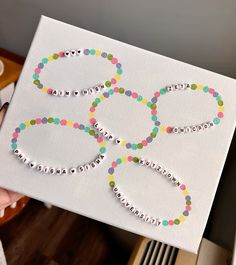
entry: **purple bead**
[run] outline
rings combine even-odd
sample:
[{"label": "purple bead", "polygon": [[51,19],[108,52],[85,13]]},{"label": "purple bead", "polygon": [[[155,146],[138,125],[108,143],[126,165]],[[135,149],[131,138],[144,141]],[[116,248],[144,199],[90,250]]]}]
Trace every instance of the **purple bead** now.
[{"label": "purple bead", "polygon": [[188,201],[192,200],[190,199],[192,198],[188,195],[184,198]]},{"label": "purple bead", "polygon": [[131,147],[131,143],[127,143],[126,146],[127,149],[130,149]]},{"label": "purple bead", "polygon": [[213,97],[216,97],[220,94],[218,92],[214,92],[213,95]]},{"label": "purple bead", "polygon": [[188,216],[189,214],[189,212],[187,210],[183,212],[184,217],[185,216]]},{"label": "purple bead", "polygon": [[16,137],[15,139],[14,137],[11,141],[12,143],[16,143],[17,141]]},{"label": "purple bead", "polygon": [[89,49],[84,49],[84,53],[85,55],[89,55],[90,51]]},{"label": "purple bead", "polygon": [[151,136],[148,136],[146,139],[147,142],[150,143],[154,140],[153,139]]},{"label": "purple bead", "polygon": [[83,130],[84,129],[84,125],[82,124],[80,124],[79,127],[80,130]]},{"label": "purple bead", "polygon": [[40,89],[44,88],[43,87],[43,86],[44,85],[40,84],[36,86]]},{"label": "purple bead", "polygon": [[156,103],[157,102],[157,98],[155,97],[154,97],[151,99],[152,103]]},{"label": "purple bead", "polygon": [[119,63],[117,63],[116,66],[117,68],[121,68],[123,66]]},{"label": "purple bead", "polygon": [[101,57],[106,58],[107,57],[107,53],[106,52],[102,52]]},{"label": "purple bead", "polygon": [[155,123],[156,126],[159,126],[160,124],[159,120],[158,122],[157,120]]},{"label": "purple bead", "polygon": [[39,69],[41,69],[45,66],[44,65],[43,63],[39,63],[38,66]]},{"label": "purple bead", "polygon": [[130,90],[126,90],[125,93],[126,96],[131,96],[132,92]]},{"label": "purple bead", "polygon": [[104,91],[103,95],[106,99],[107,98],[109,97],[109,93],[105,92]]},{"label": "purple bead", "polygon": [[47,119],[45,116],[43,119],[42,117],[42,123],[45,124],[46,124],[48,120]]},{"label": "purple bead", "polygon": [[16,133],[19,133],[20,132],[20,128],[18,126],[15,130]]},{"label": "purple bead", "polygon": [[108,169],[108,173],[111,174],[115,173],[114,172],[114,167],[113,169],[112,167]]}]

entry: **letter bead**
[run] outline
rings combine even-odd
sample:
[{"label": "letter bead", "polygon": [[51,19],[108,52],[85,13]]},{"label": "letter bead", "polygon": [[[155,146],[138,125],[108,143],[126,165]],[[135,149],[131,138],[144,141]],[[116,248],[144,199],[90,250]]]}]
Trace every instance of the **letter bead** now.
[{"label": "letter bead", "polygon": [[75,174],[76,172],[76,168],[72,167],[71,169],[70,167],[70,171],[69,169],[70,174]]},{"label": "letter bead", "polygon": [[69,174],[68,173],[68,169],[64,168],[62,170],[62,174],[65,175]]},{"label": "letter bead", "polygon": [[57,89],[54,89],[52,92],[53,97],[54,96],[58,96],[59,92]]},{"label": "letter bead", "polygon": [[41,164],[37,166],[36,169],[41,172],[42,172],[44,167],[43,168],[43,164],[42,166]]},{"label": "letter bead", "polygon": [[64,90],[60,90],[58,93],[59,96],[61,97],[65,96],[65,91]]},{"label": "letter bead", "polygon": [[62,173],[62,169],[61,168],[57,168],[56,171],[56,172],[57,175],[61,175]]},{"label": "letter bead", "polygon": [[47,174],[48,173],[49,173],[50,168],[47,166],[46,165],[43,169],[43,172]]},{"label": "letter bead", "polygon": [[69,91],[65,91],[65,97],[67,97],[71,96],[71,92]]},{"label": "letter bead", "polygon": [[146,161],[145,160],[141,158],[140,160],[139,158],[139,164],[143,166],[144,164],[145,166]]},{"label": "letter bead", "polygon": [[83,166],[78,166],[78,168],[77,169],[79,173],[82,172],[86,171],[85,170]]},{"label": "letter bead", "polygon": [[88,89],[83,89],[82,91],[82,95],[86,96],[86,95],[90,94],[89,93]]},{"label": "letter bead", "polygon": [[36,166],[36,162],[32,161],[30,162],[29,163],[29,167],[31,168],[35,168]]},{"label": "letter bead", "polygon": [[49,170],[49,173],[52,175],[56,173],[56,169],[53,167],[52,166]]}]

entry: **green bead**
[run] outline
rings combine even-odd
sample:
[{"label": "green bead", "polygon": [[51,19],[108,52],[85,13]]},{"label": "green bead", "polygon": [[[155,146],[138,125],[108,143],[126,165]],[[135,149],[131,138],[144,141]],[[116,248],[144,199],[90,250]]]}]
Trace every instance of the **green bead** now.
[{"label": "green bead", "polygon": [[38,79],[39,77],[39,75],[37,74],[33,74],[33,79]]},{"label": "green bead", "polygon": [[209,87],[208,86],[204,86],[206,87],[203,87],[203,90],[206,94],[209,90]]},{"label": "green bead", "polygon": [[222,99],[221,96],[217,96],[216,99],[218,101]]},{"label": "green bead", "polygon": [[136,150],[137,149],[137,145],[136,144],[132,144],[131,147],[132,150]]},{"label": "green bead", "polygon": [[162,88],[161,90],[160,88],[160,94],[162,95],[166,94],[167,90],[166,88]]},{"label": "green bead", "polygon": [[117,164],[121,164],[122,162],[123,161],[119,158],[116,160]]},{"label": "green bead", "polygon": [[189,200],[187,200],[186,203],[186,205],[191,205],[191,201]]},{"label": "green bead", "polygon": [[112,54],[108,54],[107,57],[108,60],[112,60],[113,56]]},{"label": "green bead", "polygon": [[11,147],[14,151],[17,147],[17,144],[16,143],[12,143],[11,146]]},{"label": "green bead", "polygon": [[97,103],[94,101],[92,104],[92,105],[95,109],[97,107]]},{"label": "green bead", "polygon": [[137,146],[138,149],[142,149],[143,147],[142,143],[138,143]]},{"label": "green bead", "polygon": [[155,103],[151,104],[150,108],[153,110],[157,108],[155,107],[157,107]]},{"label": "green bead", "polygon": [[153,138],[155,138],[157,134],[155,132],[151,132],[150,136]]},{"label": "green bead", "polygon": [[43,58],[42,61],[43,64],[47,64],[48,63],[48,59],[47,58]]},{"label": "green bead", "polygon": [[54,124],[58,124],[56,125],[60,124],[60,119],[59,118],[55,118],[54,120]]},{"label": "green bead", "polygon": [[90,52],[91,55],[95,55],[96,51],[95,49],[91,49]]},{"label": "green bead", "polygon": [[54,58],[52,59],[56,59],[55,60],[59,58],[59,55],[55,53],[55,55],[54,53],[52,57]]},{"label": "green bead", "polygon": [[192,90],[196,90],[197,86],[196,84],[191,84],[191,88]]},{"label": "green bead", "polygon": [[109,184],[109,185],[112,189],[113,187],[114,189],[115,183],[114,181],[110,181]]},{"label": "green bead", "polygon": [[137,101],[140,101],[138,102],[142,101],[143,97],[142,96],[138,96],[137,99]]},{"label": "green bead", "polygon": [[214,121],[213,119],[214,124],[219,124],[220,122],[220,118],[216,117],[215,119],[214,117]]},{"label": "green bead", "polygon": [[51,123],[55,120],[51,117],[48,118],[48,123]]},{"label": "green bead", "polygon": [[40,80],[36,79],[36,81],[35,79],[33,83],[36,85],[39,85],[40,84]]},{"label": "green bead", "polygon": [[152,131],[156,133],[158,133],[159,129],[156,127],[154,127]]},{"label": "green bead", "polygon": [[106,152],[106,148],[105,147],[101,147],[100,149],[100,153],[105,153]]},{"label": "green bead", "polygon": [[121,75],[123,72],[121,68],[118,68],[117,70],[117,74]]},{"label": "green bead", "polygon": [[24,123],[21,123],[19,126],[20,129],[23,130],[27,127],[26,126]]},{"label": "green bead", "polygon": [[96,98],[95,101],[98,105],[101,101],[99,98]]},{"label": "green bead", "polygon": [[180,220],[179,219],[175,219],[174,222],[176,225],[180,224]]},{"label": "green bead", "polygon": [[119,93],[122,94],[125,92],[124,88],[119,88]]},{"label": "green bead", "polygon": [[146,106],[150,108],[152,104],[151,102],[147,102],[146,105]]},{"label": "green bead", "polygon": [[106,81],[105,84],[106,87],[110,87],[111,86],[111,82],[110,81]]},{"label": "green bead", "polygon": [[133,157],[133,162],[138,163],[139,162],[139,158],[137,157]]},{"label": "green bead", "polygon": [[36,123],[36,121],[35,120],[31,120],[30,123],[31,125],[35,125]]},{"label": "green bead", "polygon": [[95,135],[95,131],[94,130],[90,130],[89,133],[92,137],[93,136]]},{"label": "green bead", "polygon": [[163,220],[162,223],[163,226],[168,226],[168,221],[167,220]]},{"label": "green bead", "polygon": [[221,100],[219,100],[218,103],[219,106],[223,106],[223,101]]}]

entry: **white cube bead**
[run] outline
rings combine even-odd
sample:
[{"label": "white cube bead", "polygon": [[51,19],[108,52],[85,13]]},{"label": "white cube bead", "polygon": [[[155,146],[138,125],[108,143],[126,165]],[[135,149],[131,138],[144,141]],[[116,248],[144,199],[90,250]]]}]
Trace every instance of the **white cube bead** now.
[{"label": "white cube bead", "polygon": [[67,97],[71,96],[71,92],[69,91],[65,91],[65,97]]},{"label": "white cube bead", "polygon": [[43,172],[47,174],[48,173],[49,173],[50,168],[47,166],[46,165],[43,169]]},{"label": "white cube bead", "polygon": [[67,175],[68,173],[68,169],[67,168],[63,168],[62,171],[62,172],[63,175]]},{"label": "white cube bead", "polygon": [[39,171],[42,172],[44,167],[44,166],[40,164],[35,168]]},{"label": "white cube bead", "polygon": [[82,91],[82,95],[84,95],[84,96],[89,94],[89,93],[88,89],[83,89]]},{"label": "white cube bead", "polygon": [[71,53],[70,55],[70,50],[69,52],[68,50],[64,52],[64,56],[66,57],[70,57]]},{"label": "white cube bead", "polygon": [[120,138],[116,138],[118,139],[115,139],[115,143],[117,144],[121,144],[122,140]]},{"label": "white cube bead", "polygon": [[60,97],[64,97],[65,95],[65,91],[64,90],[60,90],[58,93],[58,94]]},{"label": "white cube bead", "polygon": [[78,97],[80,93],[79,92],[78,90],[74,90],[73,92],[73,96]]},{"label": "white cube bead", "polygon": [[56,173],[57,175],[61,175],[62,173],[62,169],[60,168],[56,168]]},{"label": "white cube bead", "polygon": [[139,160],[139,164],[143,166],[143,164],[144,166],[146,162],[145,159],[141,158]]},{"label": "white cube bead", "polygon": [[110,133],[107,138],[108,138],[109,141],[113,141],[115,138],[115,136],[114,135]]},{"label": "white cube bead", "polygon": [[85,171],[90,170],[90,166],[91,165],[88,164],[84,165],[84,167]]},{"label": "white cube bead", "polygon": [[81,173],[79,172],[84,172],[85,171],[84,166],[78,166],[77,169],[78,172]]},{"label": "white cube bead", "polygon": [[54,174],[56,173],[56,169],[53,167],[52,166],[49,170],[49,173],[53,175]]},{"label": "white cube bead", "polygon": [[74,50],[70,50],[70,53],[72,57],[76,56],[76,50],[72,49]]},{"label": "white cube bead", "polygon": [[58,96],[59,92],[57,89],[53,89],[52,93],[50,93],[54,96]]},{"label": "white cube bead", "polygon": [[147,160],[145,162],[145,166],[150,167],[151,165],[151,161]]},{"label": "white cube bead", "polygon": [[35,168],[37,164],[36,162],[32,161],[30,162],[28,163],[30,164],[28,164],[30,168]]},{"label": "white cube bead", "polygon": [[22,160],[24,164],[28,164],[30,160],[28,160],[30,159],[26,157]]},{"label": "white cube bead", "polygon": [[153,162],[151,164],[151,168],[155,170],[157,166],[157,163]]},{"label": "white cube bead", "polygon": [[69,171],[70,173],[71,174],[75,174],[76,173],[76,169],[77,168],[73,167],[72,168],[71,167]]}]

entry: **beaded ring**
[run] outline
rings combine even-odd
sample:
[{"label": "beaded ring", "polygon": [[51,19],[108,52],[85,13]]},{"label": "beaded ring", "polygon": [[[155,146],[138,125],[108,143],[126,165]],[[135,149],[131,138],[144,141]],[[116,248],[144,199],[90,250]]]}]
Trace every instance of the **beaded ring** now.
[{"label": "beaded ring", "polygon": [[[117,82],[121,77],[122,72],[123,74],[122,66],[116,57],[109,53],[98,50],[93,49],[89,49],[76,49],[64,51],[59,52],[44,58],[41,61],[37,66],[34,71],[33,78],[33,84],[39,89],[43,92],[47,92],[49,94],[54,96],[67,97],[73,96],[78,97],[80,94],[85,95],[90,95],[99,92],[105,88],[108,88],[117,83]],[[107,80],[87,89],[83,89],[81,93],[77,90],[72,91],[64,90],[52,89],[42,84],[40,80],[40,74],[42,70],[48,62],[52,62],[60,59],[72,57],[80,57],[83,55],[90,55],[98,57],[99,56],[102,58],[106,59],[111,62],[111,64],[115,65],[116,69],[116,73],[111,79]]]},{"label": "beaded ring", "polygon": [[[89,116],[89,120],[91,125],[106,139],[112,141],[117,144],[119,144],[123,147],[134,150],[139,149],[141,149],[146,146],[153,141],[153,139],[157,137],[157,134],[159,130],[159,128],[158,128],[160,124],[156,115],[157,113],[156,108],[156,104],[149,101],[137,93],[130,90],[126,90],[122,88],[115,87],[104,93],[98,97],[92,102],[92,106],[90,107]],[[95,112],[98,105],[105,100],[116,94],[123,95],[129,97],[134,100],[145,105],[146,106],[151,110],[151,120],[154,121],[155,125],[150,134],[146,138],[142,140],[138,143],[131,143],[124,140],[119,137],[115,137],[112,133],[107,130],[96,120],[95,116]]]},{"label": "beaded ring", "polygon": [[151,102],[156,103],[157,103],[158,99],[160,96],[168,94],[170,92],[183,90],[200,91],[211,94],[216,100],[217,101],[218,109],[217,115],[212,119],[214,120],[203,122],[203,123],[190,126],[179,127],[167,125],[167,126],[163,125],[160,127],[160,131],[162,132],[179,134],[195,132],[201,131],[212,127],[219,124],[221,120],[224,116],[224,110],[223,101],[221,95],[212,88],[210,88],[207,86],[200,85],[194,84],[185,83],[183,84],[177,84],[171,85],[161,89],[155,93],[153,99],[152,97]]},{"label": "beaded ring", "polygon": [[[82,124],[68,120],[50,117],[49,118],[43,117],[45,118],[38,118],[27,121],[19,124],[15,129],[12,135],[11,146],[12,151],[13,149],[13,154],[22,162],[30,168],[34,168],[40,172],[48,174],[55,174],[59,175],[63,174],[63,175],[79,173],[90,169],[94,169],[104,161],[105,157],[106,148],[106,144],[102,137],[100,137],[91,127],[86,127]],[[71,127],[77,129],[86,133],[90,136],[94,137],[99,145],[99,153],[96,157],[96,159],[84,165],[80,165],[76,167],[66,168],[58,168],[50,166],[46,166],[36,162],[36,161],[32,160],[19,149],[17,141],[21,132],[30,127],[35,126],[42,125],[46,125],[46,124],[66,126]]]},{"label": "beaded ring", "polygon": [[[155,226],[161,226],[159,225],[166,226],[178,225],[183,222],[184,222],[186,218],[191,210],[191,198],[185,184],[181,183],[173,174],[166,169],[159,165],[159,163],[149,161],[141,158],[130,156],[125,156],[112,162],[111,166],[108,170],[108,179],[109,185],[112,191],[121,204],[134,215],[145,222],[149,223]],[[168,179],[178,188],[179,188],[184,197],[185,201],[185,207],[183,212],[176,218],[168,220],[166,219],[162,219],[158,217],[152,216],[144,212],[138,208],[131,202],[126,197],[121,190],[116,184],[114,174],[115,168],[123,163],[127,163],[128,162],[134,162],[134,163],[142,166],[144,165],[152,169],[156,172],[164,176]]]}]

